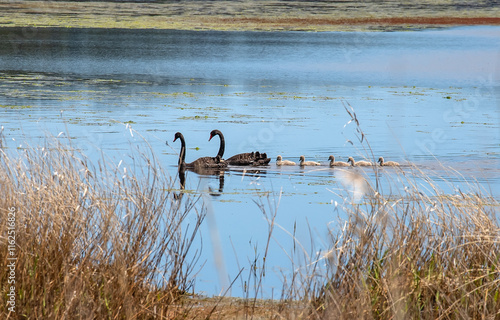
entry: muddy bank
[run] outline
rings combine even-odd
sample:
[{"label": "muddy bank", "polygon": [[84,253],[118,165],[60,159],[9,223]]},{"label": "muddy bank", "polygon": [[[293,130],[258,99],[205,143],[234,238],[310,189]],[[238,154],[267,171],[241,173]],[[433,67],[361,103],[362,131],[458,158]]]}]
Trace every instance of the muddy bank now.
[{"label": "muddy bank", "polygon": [[500,5],[491,1],[479,1],[470,6],[458,1],[421,1],[408,3],[371,1],[350,1],[336,2],[310,1],[244,1],[169,1],[158,3],[144,3],[37,1],[12,1],[0,3],[0,26],[68,27],[131,28],[175,29],[186,30],[264,30],[269,31],[282,30],[331,31],[378,30],[405,30],[463,25],[500,25]]}]

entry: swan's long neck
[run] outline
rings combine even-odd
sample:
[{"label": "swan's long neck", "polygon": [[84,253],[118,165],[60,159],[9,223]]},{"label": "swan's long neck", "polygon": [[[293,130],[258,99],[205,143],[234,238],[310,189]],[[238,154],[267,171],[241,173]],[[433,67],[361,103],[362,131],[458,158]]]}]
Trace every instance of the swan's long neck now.
[{"label": "swan's long neck", "polygon": [[223,135],[221,134],[223,133],[218,132],[217,135],[219,135],[220,139],[220,147],[217,156],[221,157],[219,158],[222,159],[223,159],[223,155],[225,150],[225,140]]},{"label": "swan's long neck", "polygon": [[186,148],[184,137],[181,134],[180,138],[181,142],[181,148],[179,156],[178,165],[180,166],[184,164],[185,164]]}]

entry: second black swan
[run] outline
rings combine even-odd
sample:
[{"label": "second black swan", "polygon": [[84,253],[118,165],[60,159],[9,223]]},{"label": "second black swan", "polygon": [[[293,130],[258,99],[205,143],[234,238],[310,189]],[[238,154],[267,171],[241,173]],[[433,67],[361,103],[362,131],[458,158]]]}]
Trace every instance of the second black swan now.
[{"label": "second black swan", "polygon": [[[249,165],[257,166],[266,165],[272,160],[267,157],[267,153],[261,153],[258,151],[255,152],[238,154],[224,160],[223,161],[230,165],[242,166]],[[217,130],[212,130],[210,134],[210,140],[217,135],[220,137],[220,146],[219,151],[217,155],[220,159],[223,159],[223,155],[225,150],[225,140],[223,135],[221,131]]]}]

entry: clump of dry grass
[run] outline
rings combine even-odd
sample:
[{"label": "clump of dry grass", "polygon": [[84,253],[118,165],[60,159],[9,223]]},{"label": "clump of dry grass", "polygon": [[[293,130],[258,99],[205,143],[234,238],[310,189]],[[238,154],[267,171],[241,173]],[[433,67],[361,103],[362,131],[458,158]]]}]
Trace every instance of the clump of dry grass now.
[{"label": "clump of dry grass", "polygon": [[[476,186],[464,182],[462,187],[470,189],[465,193],[457,189],[456,194],[446,194],[438,184],[414,166],[396,175],[397,179],[387,182],[378,173],[379,168],[375,168],[375,181],[368,183],[368,190],[361,199],[353,199],[346,195],[342,209],[349,217],[340,231],[331,233],[332,249],[323,257],[327,264],[323,285],[315,287],[312,316],[324,319],[361,318],[386,319],[496,319],[500,317],[500,245],[499,202]],[[354,111],[347,110],[357,125],[361,139],[365,138]],[[391,188],[388,193],[381,187],[389,184],[403,184],[405,188]]]},{"label": "clump of dry grass", "polygon": [[[8,208],[16,207],[16,266],[15,270],[16,312],[11,314],[4,303],[0,306],[2,318],[23,316],[36,319],[100,319],[171,318],[188,311],[173,309],[172,304],[193,288],[190,276],[199,253],[191,248],[204,217],[204,210],[189,196],[174,197],[173,187],[174,181],[162,171],[152,152],[134,151],[128,170],[101,159],[95,168],[84,155],[72,149],[70,145],[55,140],[42,148],[29,147],[14,154],[0,150],[0,227],[2,234],[0,244],[0,280],[3,298],[7,293],[7,267],[6,220]],[[196,215],[190,225],[186,219],[188,215]]]},{"label": "clump of dry grass", "polygon": [[340,233],[331,235],[333,246],[327,260],[329,273],[327,282],[317,293],[315,304],[319,314],[331,318],[350,316],[383,319],[397,318],[442,319],[471,318],[493,319],[500,315],[500,230],[497,217],[500,205],[497,201],[477,193],[463,193],[453,196],[446,196],[430,181],[434,195],[425,195],[413,186],[403,195],[391,197],[378,193],[365,199],[365,204],[352,203],[344,208],[350,217]]}]

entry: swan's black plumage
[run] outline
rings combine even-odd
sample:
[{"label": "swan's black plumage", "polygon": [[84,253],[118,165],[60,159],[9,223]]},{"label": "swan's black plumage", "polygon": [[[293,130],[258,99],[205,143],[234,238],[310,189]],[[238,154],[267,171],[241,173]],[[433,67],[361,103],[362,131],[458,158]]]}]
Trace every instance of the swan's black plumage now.
[{"label": "swan's black plumage", "polygon": [[223,168],[227,167],[227,163],[222,160],[220,156],[212,157],[202,157],[190,163],[185,163],[186,150],[186,146],[184,138],[182,133],[178,132],[175,134],[174,143],[177,139],[181,139],[181,150],[179,156],[178,164],[179,166],[179,170],[190,169],[219,168]]},{"label": "swan's black plumage", "polygon": [[[272,160],[267,157],[267,153],[261,153],[258,151],[255,152],[238,154],[224,160],[223,161],[230,165],[242,166],[249,165],[255,166],[266,165]],[[217,155],[220,159],[223,159],[223,155],[225,150],[225,140],[223,135],[221,131],[217,130],[212,130],[210,136],[210,140],[217,135],[220,137],[220,146],[219,151]]]}]

